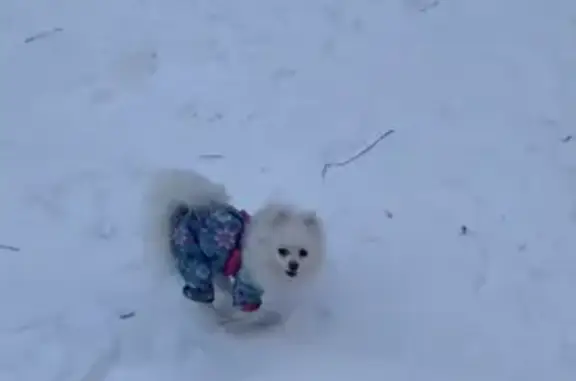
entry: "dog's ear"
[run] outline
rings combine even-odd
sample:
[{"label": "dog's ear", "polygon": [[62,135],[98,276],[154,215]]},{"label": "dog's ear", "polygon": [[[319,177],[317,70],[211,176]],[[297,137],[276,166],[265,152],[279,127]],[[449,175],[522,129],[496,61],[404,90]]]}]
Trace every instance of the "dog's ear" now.
[{"label": "dog's ear", "polygon": [[275,212],[272,219],[272,225],[275,226],[279,226],[285,223],[290,218],[290,214],[287,210],[283,208],[278,208]]},{"label": "dog's ear", "polygon": [[321,223],[319,218],[315,211],[309,211],[302,214],[302,220],[305,226],[312,229],[318,229],[321,227]]}]

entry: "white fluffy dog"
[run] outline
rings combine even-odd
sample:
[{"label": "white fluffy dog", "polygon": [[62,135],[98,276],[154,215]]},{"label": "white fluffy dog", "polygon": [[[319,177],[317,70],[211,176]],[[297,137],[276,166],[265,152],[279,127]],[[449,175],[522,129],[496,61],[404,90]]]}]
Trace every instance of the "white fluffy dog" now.
[{"label": "white fluffy dog", "polygon": [[[267,325],[272,325],[284,321],[293,309],[306,295],[320,273],[325,263],[325,235],[322,221],[315,212],[281,204],[267,204],[250,216],[231,205],[230,198],[224,186],[216,183],[193,171],[177,169],[158,170],[153,176],[144,198],[144,237],[145,253],[155,272],[163,278],[178,279],[183,286],[182,293],[215,321],[226,326]],[[175,286],[175,292],[181,291]]]}]

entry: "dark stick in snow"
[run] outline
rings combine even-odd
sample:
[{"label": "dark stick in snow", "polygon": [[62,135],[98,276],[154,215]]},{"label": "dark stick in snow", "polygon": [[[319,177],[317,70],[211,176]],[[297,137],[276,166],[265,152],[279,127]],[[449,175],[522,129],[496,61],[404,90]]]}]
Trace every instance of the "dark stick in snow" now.
[{"label": "dark stick in snow", "polygon": [[432,1],[427,4],[422,5],[419,10],[419,12],[423,13],[427,12],[432,9],[437,7],[440,3],[440,1],[438,0],[434,0],[436,1]]},{"label": "dark stick in snow", "polygon": [[119,315],[119,318],[123,320],[129,319],[135,316],[136,313],[134,312],[129,312],[127,313],[126,313]]},{"label": "dark stick in snow", "polygon": [[197,157],[201,159],[210,160],[223,159],[224,157],[224,155],[220,154],[202,154]]},{"label": "dark stick in snow", "polygon": [[16,252],[20,251],[21,250],[17,247],[12,246],[8,245],[0,244],[0,249],[2,250],[6,250]]},{"label": "dark stick in snow", "polygon": [[392,129],[382,134],[375,140],[367,146],[362,150],[350,158],[344,161],[340,162],[334,162],[325,164],[322,170],[322,178],[326,178],[325,177],[329,169],[333,167],[343,167],[347,165],[361,157],[366,154],[376,146],[381,141],[396,131]]},{"label": "dark stick in snow", "polygon": [[48,37],[53,34],[56,33],[61,32],[64,30],[62,28],[56,27],[54,29],[48,30],[43,31],[29,37],[24,40],[24,43],[30,43],[40,39]]}]

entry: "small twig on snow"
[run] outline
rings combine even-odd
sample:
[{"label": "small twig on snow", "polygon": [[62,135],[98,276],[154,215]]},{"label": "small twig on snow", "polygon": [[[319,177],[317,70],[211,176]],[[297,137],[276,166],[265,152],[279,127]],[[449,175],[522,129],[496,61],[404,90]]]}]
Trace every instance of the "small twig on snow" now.
[{"label": "small twig on snow", "polygon": [[325,164],[322,170],[322,178],[326,178],[325,177],[329,169],[333,167],[343,167],[347,165],[361,157],[366,154],[376,146],[381,141],[396,131],[392,129],[382,134],[375,140],[359,152],[353,156],[346,160],[341,162],[334,162]]},{"label": "small twig on snow", "polygon": [[422,6],[419,8],[419,12],[423,13],[427,12],[432,9],[437,7],[440,3],[440,1],[439,0],[435,0],[431,2]]},{"label": "small twig on snow", "polygon": [[567,143],[571,141],[573,138],[573,136],[572,135],[568,135],[566,136],[562,139],[563,144],[564,143]]},{"label": "small twig on snow", "polygon": [[2,250],[6,250],[16,252],[20,251],[20,248],[13,246],[8,245],[0,244],[0,249]]},{"label": "small twig on snow", "polygon": [[200,159],[211,160],[223,159],[224,157],[224,155],[220,154],[201,154],[197,157]]},{"label": "small twig on snow", "polygon": [[124,313],[119,315],[119,318],[123,320],[129,319],[135,316],[136,314],[133,310],[132,312]]},{"label": "small twig on snow", "polygon": [[64,31],[62,30],[64,29],[57,27],[54,28],[50,30],[47,30],[43,31],[29,37],[24,40],[24,43],[30,43],[40,39],[45,38],[53,34]]}]

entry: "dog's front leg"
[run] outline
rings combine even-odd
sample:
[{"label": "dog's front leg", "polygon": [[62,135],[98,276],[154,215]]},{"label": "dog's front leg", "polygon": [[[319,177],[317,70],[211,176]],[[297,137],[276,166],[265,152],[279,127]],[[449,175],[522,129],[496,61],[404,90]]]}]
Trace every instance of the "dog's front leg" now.
[{"label": "dog's front leg", "polygon": [[217,315],[220,323],[225,323],[229,320],[235,320],[237,312],[233,305],[232,293],[233,287],[232,283],[229,277],[222,275],[216,275],[213,280],[215,287],[215,299],[212,305],[212,307]]},{"label": "dog's front leg", "polygon": [[214,274],[213,282],[216,288],[220,290],[223,293],[230,295],[232,295],[233,291],[233,285],[231,279],[227,276],[219,274],[215,275]]}]

